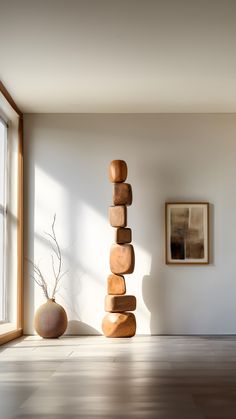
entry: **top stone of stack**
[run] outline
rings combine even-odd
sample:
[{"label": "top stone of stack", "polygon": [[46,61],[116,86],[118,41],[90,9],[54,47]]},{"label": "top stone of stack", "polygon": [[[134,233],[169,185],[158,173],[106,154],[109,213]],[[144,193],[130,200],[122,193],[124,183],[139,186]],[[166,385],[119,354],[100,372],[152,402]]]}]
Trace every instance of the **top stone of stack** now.
[{"label": "top stone of stack", "polygon": [[128,170],[126,162],[122,160],[114,160],[110,163],[109,170],[109,178],[110,182],[115,183],[121,183],[126,181]]}]

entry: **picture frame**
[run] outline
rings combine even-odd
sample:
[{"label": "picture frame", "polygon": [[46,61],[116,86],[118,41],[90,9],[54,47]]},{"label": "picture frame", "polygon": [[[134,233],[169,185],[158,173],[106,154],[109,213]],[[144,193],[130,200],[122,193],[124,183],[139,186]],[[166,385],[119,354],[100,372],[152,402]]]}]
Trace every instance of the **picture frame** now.
[{"label": "picture frame", "polygon": [[209,264],[209,202],[167,202],[165,205],[165,244],[166,264],[183,265],[202,265]]}]

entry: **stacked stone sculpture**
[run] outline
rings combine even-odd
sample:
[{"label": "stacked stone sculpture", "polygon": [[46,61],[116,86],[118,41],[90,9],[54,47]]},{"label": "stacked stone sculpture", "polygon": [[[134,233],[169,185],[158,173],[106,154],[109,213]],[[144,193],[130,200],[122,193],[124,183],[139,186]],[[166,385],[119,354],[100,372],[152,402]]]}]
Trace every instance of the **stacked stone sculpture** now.
[{"label": "stacked stone sculpture", "polygon": [[131,185],[125,182],[128,170],[126,162],[122,160],[114,160],[110,163],[109,170],[109,178],[113,185],[113,205],[109,207],[109,219],[111,226],[115,228],[115,244],[112,244],[110,252],[110,268],[112,273],[107,277],[107,294],[105,298],[105,311],[108,312],[103,319],[102,326],[103,332],[106,337],[131,337],[135,335],[136,329],[136,322],[135,315],[130,312],[136,310],[136,298],[132,295],[126,295],[126,284],[124,274],[131,274],[134,270],[135,258],[133,246],[130,244],[132,240],[132,232],[130,228],[127,228],[127,206],[132,205],[132,190]]}]

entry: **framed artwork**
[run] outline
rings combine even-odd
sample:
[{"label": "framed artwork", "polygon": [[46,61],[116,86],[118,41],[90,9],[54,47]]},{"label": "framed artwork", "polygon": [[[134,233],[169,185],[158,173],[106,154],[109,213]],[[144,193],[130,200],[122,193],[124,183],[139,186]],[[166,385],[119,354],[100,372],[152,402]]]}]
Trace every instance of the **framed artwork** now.
[{"label": "framed artwork", "polygon": [[165,208],[166,245],[166,264],[209,264],[209,203],[183,202],[185,203],[166,203]]}]

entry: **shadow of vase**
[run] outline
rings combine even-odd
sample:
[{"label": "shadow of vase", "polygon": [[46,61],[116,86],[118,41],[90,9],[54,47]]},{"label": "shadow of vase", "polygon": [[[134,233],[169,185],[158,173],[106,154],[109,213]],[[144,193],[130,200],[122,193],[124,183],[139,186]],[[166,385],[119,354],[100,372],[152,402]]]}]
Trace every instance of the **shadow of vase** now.
[{"label": "shadow of vase", "polygon": [[89,325],[81,321],[75,320],[70,320],[69,319],[68,324],[65,334],[68,335],[101,335],[101,333],[97,330]]}]

